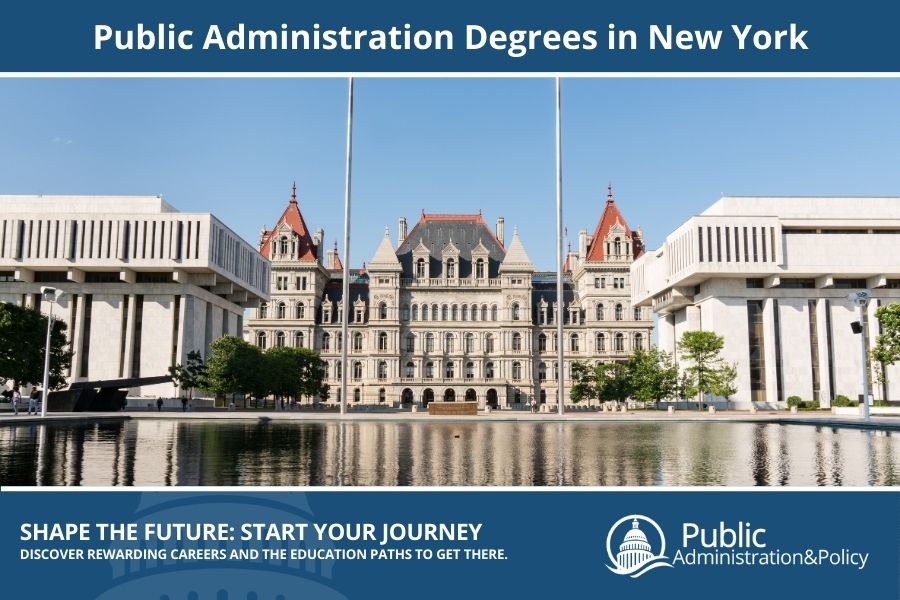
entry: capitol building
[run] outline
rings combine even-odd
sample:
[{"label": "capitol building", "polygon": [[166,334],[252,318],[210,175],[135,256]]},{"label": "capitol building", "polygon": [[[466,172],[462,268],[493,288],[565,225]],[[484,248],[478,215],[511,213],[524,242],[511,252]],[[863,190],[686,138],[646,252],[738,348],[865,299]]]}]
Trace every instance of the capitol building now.
[{"label": "capitol building", "polygon": [[[251,311],[244,327],[244,338],[263,349],[275,346],[309,347],[319,352],[326,365],[329,403],[339,403],[341,377],[347,376],[347,402],[393,406],[416,404],[423,406],[432,401],[477,401],[480,408],[522,408],[533,399],[542,404],[556,403],[558,383],[556,355],[558,318],[564,320],[565,398],[571,384],[571,364],[576,361],[604,362],[625,359],[637,348],[648,348],[652,326],[649,309],[631,304],[630,265],[645,251],[640,230],[630,230],[609,189],[592,235],[585,228],[579,232],[577,252],[570,248],[565,261],[564,307],[556,306],[556,274],[537,272],[516,229],[507,241],[504,218],[498,217],[492,230],[480,214],[433,214],[423,211],[410,230],[405,216],[398,219],[396,245],[387,231],[369,261],[350,271],[349,298],[342,298],[342,268],[336,245],[326,249],[324,230],[311,231],[305,222],[294,186],[288,204],[274,226],[261,232],[258,252],[271,261],[270,299]],[[349,310],[348,341],[341,338],[342,311]],[[342,344],[349,343],[347,374],[341,372]]]}]

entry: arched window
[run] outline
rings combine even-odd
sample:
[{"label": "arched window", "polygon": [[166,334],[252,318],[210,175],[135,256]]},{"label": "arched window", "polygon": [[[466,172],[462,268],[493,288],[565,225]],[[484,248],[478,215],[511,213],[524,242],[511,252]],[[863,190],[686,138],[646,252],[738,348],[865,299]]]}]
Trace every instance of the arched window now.
[{"label": "arched window", "polygon": [[494,366],[492,362],[485,363],[484,372],[485,379],[494,379]]},{"label": "arched window", "polygon": [[337,352],[342,350],[343,334],[339,332],[339,333],[335,334],[336,344],[336,348]]},{"label": "arched window", "polygon": [[541,333],[538,338],[538,344],[540,352],[545,352],[547,349],[547,336],[543,333]]},{"label": "arched window", "polygon": [[484,259],[480,258],[476,260],[476,279],[483,279],[485,276],[485,267],[484,269],[485,264]]},{"label": "arched window", "polygon": [[512,379],[517,381],[521,379],[522,375],[522,370],[521,363],[517,361],[512,364]]},{"label": "arched window", "polygon": [[643,350],[643,338],[642,334],[638,333],[634,335],[633,349],[637,350]]},{"label": "arched window", "polygon": [[413,362],[407,362],[405,366],[405,378],[415,378],[415,366]]},{"label": "arched window", "polygon": [[378,311],[379,319],[384,320],[388,319],[388,312],[387,305],[384,301],[379,304]]},{"label": "arched window", "polygon": [[417,305],[413,305],[412,308],[412,320],[417,322],[418,318],[419,310]]},{"label": "arched window", "polygon": [[295,308],[295,319],[305,319],[305,304],[302,302],[298,302]]},{"label": "arched window", "polygon": [[383,380],[387,378],[387,365],[386,361],[379,361],[377,371],[377,375],[379,380]]},{"label": "arched window", "polygon": [[461,310],[461,320],[463,321],[467,321],[468,319],[468,306],[466,305],[462,305]]},{"label": "arched window", "polygon": [[266,303],[261,303],[258,309],[258,318],[261,319],[266,319],[267,317],[267,308],[268,308]]},{"label": "arched window", "polygon": [[616,304],[615,309],[615,320],[619,321],[623,320],[624,314],[624,310],[622,304]]},{"label": "arched window", "polygon": [[379,332],[378,337],[378,350],[383,351],[388,349],[388,336],[386,332]]},{"label": "arched window", "polygon": [[605,319],[604,309],[604,305],[602,303],[598,303],[596,307],[596,320],[601,321]]},{"label": "arched window", "polygon": [[436,322],[439,318],[439,309],[437,304],[433,304],[431,314],[432,312],[432,316],[431,320]]},{"label": "arched window", "polygon": [[426,263],[424,258],[419,258],[416,262],[416,278],[426,278]]},{"label": "arched window", "polygon": [[422,308],[422,313],[421,313],[423,321],[427,321],[429,318],[429,310],[427,305],[423,305]]},{"label": "arched window", "polygon": [[354,361],[352,369],[352,375],[354,380],[361,380],[362,376],[363,369],[361,361]]},{"label": "arched window", "polygon": [[324,362],[324,377],[326,380],[330,378],[330,365],[328,362]]},{"label": "arched window", "polygon": [[570,337],[570,351],[577,352],[579,351],[579,336],[573,333]]},{"label": "arched window", "polygon": [[358,352],[362,351],[363,347],[363,335],[359,332],[354,332],[352,340],[352,349],[354,352]]},{"label": "arched window", "polygon": [[322,334],[322,343],[321,347],[322,351],[330,351],[331,343],[331,334],[326,332]]},{"label": "arched window", "polygon": [[619,255],[621,254],[621,241],[619,237],[614,238],[614,245],[613,243],[614,250],[614,254],[618,256]]},{"label": "arched window", "polygon": [[335,377],[337,380],[341,380],[342,376],[342,364],[340,361],[336,361],[335,364]]},{"label": "arched window", "polygon": [[481,310],[481,320],[483,321],[487,321],[488,319],[488,309],[487,305],[482,305]]},{"label": "arched window", "polygon": [[614,349],[616,352],[620,352],[624,351],[624,335],[621,333],[616,333],[614,341]]},{"label": "arched window", "polygon": [[294,333],[294,347],[301,348],[304,346],[304,333],[299,331]]},{"label": "arched window", "polygon": [[513,303],[511,308],[512,318],[514,320],[519,320],[520,318],[520,308],[518,303]]},{"label": "arched window", "polygon": [[405,321],[408,321],[410,317],[409,310],[409,305],[405,304],[401,306],[401,319]]},{"label": "arched window", "polygon": [[512,351],[522,351],[522,339],[520,333],[514,333],[512,336]]},{"label": "arched window", "polygon": [[558,380],[559,370],[559,363],[556,361],[554,361],[552,370],[554,380]]},{"label": "arched window", "polygon": [[485,339],[485,353],[494,353],[494,338],[492,334],[486,334]]},{"label": "arched window", "polygon": [[470,353],[474,352],[475,344],[475,337],[473,333],[467,333],[465,336],[465,347],[464,349],[466,353]]},{"label": "arched window", "polygon": [[284,302],[280,302],[277,304],[276,317],[279,319],[284,319],[286,316],[286,306]]},{"label": "arched window", "polygon": [[447,353],[455,351],[454,336],[450,332],[445,335],[445,341],[444,348]]},{"label": "arched window", "polygon": [[491,320],[493,321],[497,321],[498,319],[498,309],[496,305],[491,306]]},{"label": "arched window", "polygon": [[633,310],[633,320],[637,321],[641,320],[642,316],[641,313],[641,309],[638,307],[634,307]]},{"label": "arched window", "polygon": [[379,391],[379,403],[384,403],[386,400],[386,392],[385,388],[380,388]]},{"label": "arched window", "polygon": [[602,333],[596,333],[596,348],[597,352],[606,352],[606,336]]},{"label": "arched window", "polygon": [[427,333],[425,339],[425,352],[434,352],[434,335],[431,333]]},{"label": "arched window", "polygon": [[434,376],[434,363],[430,361],[425,363],[424,374],[425,379],[432,379]]},{"label": "arched window", "polygon": [[281,255],[287,255],[289,250],[288,249],[288,241],[286,237],[282,236],[279,240],[279,246],[280,246],[279,250]]},{"label": "arched window", "polygon": [[447,305],[443,305],[441,311],[441,319],[445,321],[448,320],[449,316],[449,308]]},{"label": "arched window", "polygon": [[464,375],[466,379],[474,379],[474,362],[467,362],[465,365],[465,373]]},{"label": "arched window", "polygon": [[540,381],[544,381],[546,380],[547,372],[547,368],[545,362],[541,362],[539,365],[538,370],[538,376]]},{"label": "arched window", "polygon": [[354,402],[358,402],[357,403],[361,401],[361,391],[359,388],[355,388],[354,391]]},{"label": "arched window", "polygon": [[472,305],[471,308],[471,320],[475,321],[478,320],[478,309],[477,305]]},{"label": "arched window", "polygon": [[415,334],[409,333],[406,337],[406,352],[413,352],[415,349]]},{"label": "arched window", "polygon": [[451,309],[451,320],[455,321],[458,320],[458,306],[454,304]]},{"label": "arched window", "polygon": [[452,258],[447,258],[447,269],[446,278],[456,278],[456,261]]},{"label": "arched window", "polygon": [[446,363],[445,370],[445,378],[451,379],[455,377],[455,363],[451,361]]},{"label": "arched window", "polygon": [[261,349],[266,349],[266,336],[265,332],[260,331],[256,333],[256,345]]}]

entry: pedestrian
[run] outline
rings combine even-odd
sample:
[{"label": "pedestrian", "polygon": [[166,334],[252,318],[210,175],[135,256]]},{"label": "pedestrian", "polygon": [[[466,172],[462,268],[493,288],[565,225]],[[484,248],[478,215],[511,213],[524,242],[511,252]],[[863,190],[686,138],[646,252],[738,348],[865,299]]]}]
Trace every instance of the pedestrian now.
[{"label": "pedestrian", "polygon": [[163,401],[162,398],[158,398],[156,402],[156,407],[157,405],[158,412],[162,412],[161,411],[163,405]]},{"label": "pedestrian", "polygon": [[12,398],[12,406],[14,411],[14,415],[17,416],[18,414],[18,407],[21,400],[21,395],[19,391],[18,387],[15,387],[13,391]]},{"label": "pedestrian", "polygon": [[536,402],[534,398],[532,398],[530,402],[531,412],[532,414],[536,413]]},{"label": "pedestrian", "polygon": [[28,414],[31,415],[32,413],[37,414],[37,400],[39,392],[37,390],[33,390],[29,397],[28,408]]},{"label": "pedestrian", "polygon": [[187,405],[188,401],[187,398],[182,397],[181,401],[183,410],[183,412],[186,412],[187,410]]}]

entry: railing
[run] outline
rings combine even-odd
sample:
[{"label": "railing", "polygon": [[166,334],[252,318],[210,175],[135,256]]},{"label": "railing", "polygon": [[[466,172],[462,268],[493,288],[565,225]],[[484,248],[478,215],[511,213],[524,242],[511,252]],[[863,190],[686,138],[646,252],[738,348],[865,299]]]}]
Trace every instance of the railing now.
[{"label": "railing", "polygon": [[464,288],[468,287],[483,288],[501,287],[501,278],[484,279],[470,278],[402,278],[400,281],[402,287],[455,287]]}]

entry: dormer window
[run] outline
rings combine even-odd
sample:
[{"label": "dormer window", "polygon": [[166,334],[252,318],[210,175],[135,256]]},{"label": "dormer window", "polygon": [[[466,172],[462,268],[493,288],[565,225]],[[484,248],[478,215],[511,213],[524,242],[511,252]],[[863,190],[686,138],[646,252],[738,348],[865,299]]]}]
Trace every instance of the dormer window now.
[{"label": "dormer window", "polygon": [[452,258],[448,258],[446,265],[446,274],[447,278],[456,278],[456,261]]},{"label": "dormer window", "polygon": [[485,279],[485,263],[484,259],[479,258],[475,264],[475,275],[477,279]]},{"label": "dormer window", "polygon": [[616,237],[613,243],[614,253],[617,257],[621,255],[621,241],[619,237]]},{"label": "dormer window", "polygon": [[416,262],[416,267],[415,276],[420,279],[426,277],[426,260],[423,258],[419,258]]},{"label": "dormer window", "polygon": [[279,253],[283,256],[288,254],[288,240],[286,236],[281,236],[279,239]]}]

